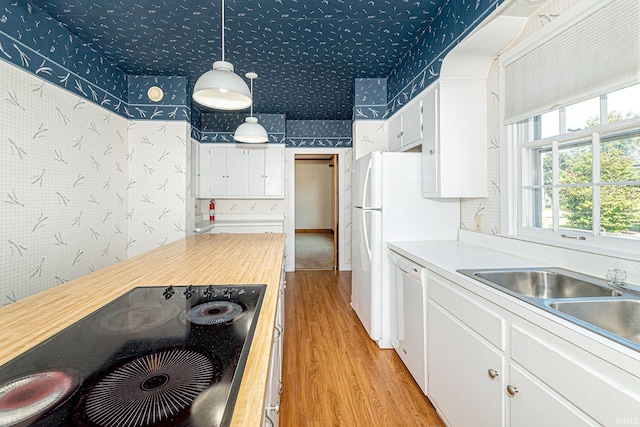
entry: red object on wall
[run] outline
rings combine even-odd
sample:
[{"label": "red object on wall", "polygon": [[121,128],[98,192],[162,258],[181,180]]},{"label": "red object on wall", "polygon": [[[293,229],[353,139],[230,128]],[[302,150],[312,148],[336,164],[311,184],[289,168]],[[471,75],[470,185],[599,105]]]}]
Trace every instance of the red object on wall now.
[{"label": "red object on wall", "polygon": [[215,204],[213,200],[210,201],[209,209],[210,211],[209,216],[209,220],[211,221],[215,220]]}]

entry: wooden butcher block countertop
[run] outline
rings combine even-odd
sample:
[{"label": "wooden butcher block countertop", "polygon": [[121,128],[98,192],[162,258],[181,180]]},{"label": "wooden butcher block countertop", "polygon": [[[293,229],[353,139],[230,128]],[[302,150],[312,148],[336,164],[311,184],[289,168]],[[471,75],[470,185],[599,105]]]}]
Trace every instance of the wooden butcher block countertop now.
[{"label": "wooden butcher block countertop", "polygon": [[271,348],[273,337],[275,316],[284,247],[284,234],[207,234],[191,236],[111,266],[0,308],[0,323],[3,328],[0,352],[0,366],[133,288],[140,286],[178,286],[210,284],[267,284],[266,291],[235,406],[231,426],[262,427]]}]

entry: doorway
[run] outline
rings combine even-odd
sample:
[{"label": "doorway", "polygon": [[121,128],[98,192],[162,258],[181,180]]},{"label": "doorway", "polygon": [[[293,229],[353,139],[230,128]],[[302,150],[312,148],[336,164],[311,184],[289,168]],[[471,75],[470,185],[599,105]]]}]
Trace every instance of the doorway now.
[{"label": "doorway", "polygon": [[337,154],[296,154],[294,158],[295,188],[295,238],[294,242],[295,250],[295,269],[338,270],[338,193]]}]

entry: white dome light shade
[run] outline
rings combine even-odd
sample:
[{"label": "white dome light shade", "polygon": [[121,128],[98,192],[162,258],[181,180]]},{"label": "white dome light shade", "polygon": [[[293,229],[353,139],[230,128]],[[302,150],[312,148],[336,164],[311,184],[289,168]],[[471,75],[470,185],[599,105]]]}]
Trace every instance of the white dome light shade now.
[{"label": "white dome light shade", "polygon": [[266,130],[258,123],[258,119],[255,117],[246,117],[245,122],[240,125],[236,130],[233,137],[237,141],[245,143],[264,143],[268,142],[268,136]]},{"label": "white dome light shade", "polygon": [[241,110],[250,107],[252,103],[251,93],[248,86],[242,78],[234,73],[234,68],[231,63],[224,61],[216,61],[213,65],[213,69],[203,74],[196,82],[194,88],[192,98],[199,104],[203,106],[215,109],[228,111]]}]

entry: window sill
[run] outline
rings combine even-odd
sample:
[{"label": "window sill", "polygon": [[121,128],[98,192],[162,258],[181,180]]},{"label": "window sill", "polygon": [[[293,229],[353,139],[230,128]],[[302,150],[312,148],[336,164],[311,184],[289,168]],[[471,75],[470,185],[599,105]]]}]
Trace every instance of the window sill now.
[{"label": "window sill", "polygon": [[[640,256],[632,253],[620,252],[581,247],[575,244],[558,244],[565,243],[536,238],[525,238],[521,236],[484,234],[467,230],[459,230],[459,242],[498,251],[520,257],[528,261],[530,265],[549,266],[563,268],[599,278],[605,279],[609,268],[620,268],[627,271],[627,283],[640,284]],[[501,268],[505,266],[486,264],[485,268],[494,267]]]}]

